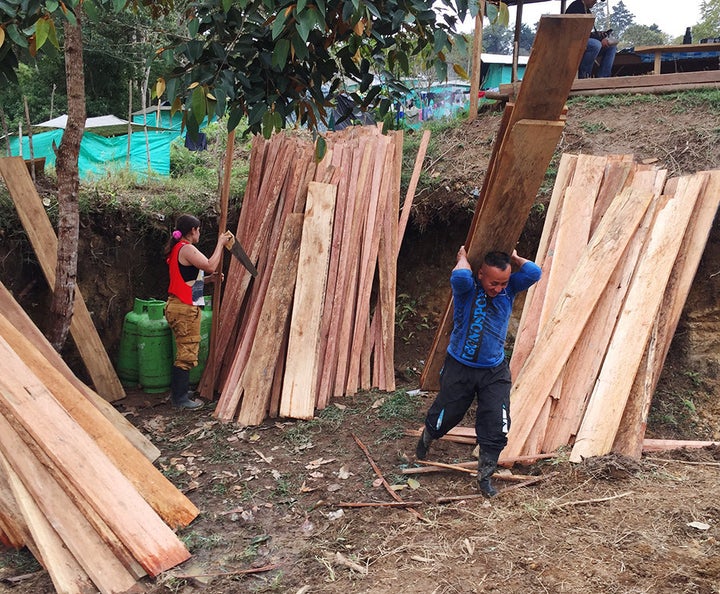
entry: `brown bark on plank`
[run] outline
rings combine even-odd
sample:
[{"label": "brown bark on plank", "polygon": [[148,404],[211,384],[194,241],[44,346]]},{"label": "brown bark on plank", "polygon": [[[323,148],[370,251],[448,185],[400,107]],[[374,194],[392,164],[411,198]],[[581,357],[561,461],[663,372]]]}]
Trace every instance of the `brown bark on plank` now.
[{"label": "brown bark on plank", "polygon": [[363,237],[363,229],[367,215],[367,207],[371,191],[372,167],[378,144],[378,137],[370,137],[361,145],[362,156],[359,164],[360,168],[357,175],[357,185],[354,201],[352,225],[348,239],[347,266],[349,273],[345,289],[345,306],[338,336],[338,347],[337,366],[333,391],[335,396],[342,396],[346,394],[346,389],[353,337],[355,330],[355,312],[359,306],[358,297],[361,262],[361,244]]},{"label": "brown bark on plank", "polygon": [[173,528],[186,526],[196,518],[199,512],[193,503],[188,499],[139,451],[117,431],[112,423],[105,417],[55,368],[40,353],[4,316],[0,313],[0,335],[12,346],[14,351],[48,389],[61,405],[95,442],[167,524]]},{"label": "brown bark on plank", "polygon": [[[55,285],[58,240],[22,158],[18,157],[0,158],[0,173],[4,178],[20,219],[36,254],[44,275],[51,290]],[[70,325],[70,332],[97,391],[102,397],[111,402],[125,397],[125,393],[94,325],[79,287],[75,287],[74,312]]]},{"label": "brown bark on plank", "polygon": [[589,456],[606,454],[611,450],[634,378],[637,372],[650,331],[651,325],[659,309],[674,259],[677,255],[693,208],[708,176],[697,175],[681,179],[676,194],[657,215],[649,240],[641,256],[626,299],[623,317],[616,328],[610,343],[607,354],[570,456],[570,460],[578,462]]},{"label": "brown bark on plank", "polygon": [[[74,591],[85,591],[90,578],[102,592],[124,592],[135,584],[136,578],[125,567],[61,486],[48,472],[17,433],[7,419],[0,417],[0,465],[9,483],[46,568],[54,581],[71,582],[62,584]],[[81,590],[71,586],[78,580]],[[70,570],[70,576],[63,575],[65,570]],[[88,580],[82,580],[82,575],[89,576]],[[47,519],[53,520],[51,528]]]},{"label": "brown bark on plank", "polygon": [[651,400],[656,387],[673,337],[707,242],[720,202],[720,171],[707,172],[708,181],[695,206],[674,266],[671,273],[660,310],[638,374],[633,384],[630,398],[623,414],[621,425],[613,445],[613,451],[636,458],[640,458],[643,448],[643,442]]},{"label": "brown bark on plank", "polygon": [[114,466],[97,445],[75,422],[57,402],[35,375],[20,359],[4,339],[0,339],[0,357],[3,362],[3,372],[0,376],[0,411],[16,430],[25,431],[33,443],[26,442],[37,453],[47,456],[57,471],[56,480],[65,479],[104,520],[144,569],[153,576],[189,558],[189,553],[173,532],[148,505],[120,471]]},{"label": "brown bark on plank", "polygon": [[160,454],[160,450],[113,406],[78,379],[21,307],[4,285],[0,282],[0,309],[12,325],[37,348],[44,358],[64,376],[88,401],[91,405],[98,409],[127,440],[151,462],[157,459]]},{"label": "brown bark on plank", "polygon": [[629,189],[620,195],[605,217],[567,286],[566,292],[537,340],[540,349],[535,349],[526,362],[511,391],[511,405],[513,409],[513,422],[505,452],[510,457],[520,455],[526,439],[545,401],[545,397],[558,377],[567,358],[578,339],[587,320],[628,242],[641,220],[652,198],[652,194],[643,194]]},{"label": "brown bark on plank", "polygon": [[319,362],[319,334],[328,270],[337,187],[327,184],[311,182],[308,191],[305,220],[303,227],[294,300],[280,408],[281,416],[308,419],[313,417],[317,393],[317,373]]},{"label": "brown bark on plank", "polygon": [[276,259],[258,324],[258,332],[249,357],[250,364],[246,367],[236,388],[231,393],[232,398],[239,399],[240,393],[245,392],[236,421],[241,425],[258,425],[264,420],[267,410],[281,348],[283,341],[278,338],[284,335],[290,312],[297,274],[298,258],[304,215],[290,213],[286,219]]},{"label": "brown bark on plank", "polygon": [[362,356],[368,330],[370,298],[377,260],[381,230],[379,226],[387,195],[382,190],[385,168],[391,166],[393,156],[389,136],[379,136],[377,142],[372,177],[360,252],[360,266],[358,284],[357,301],[351,349],[348,366],[348,373],[345,389],[345,394],[354,394],[361,384],[361,367],[363,360]]}]

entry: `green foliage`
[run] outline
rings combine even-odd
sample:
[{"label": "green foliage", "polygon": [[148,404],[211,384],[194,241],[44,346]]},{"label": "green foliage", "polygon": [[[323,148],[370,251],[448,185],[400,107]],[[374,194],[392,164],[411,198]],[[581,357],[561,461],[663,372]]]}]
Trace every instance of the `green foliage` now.
[{"label": "green foliage", "polygon": [[187,37],[180,39],[160,56],[176,66],[167,85],[168,96],[177,108],[183,105],[188,112],[187,125],[191,130],[208,114],[230,114],[229,125],[231,129],[242,115],[247,117],[249,132],[267,132],[294,121],[315,128],[322,122],[327,123],[327,108],[348,80],[359,85],[350,97],[364,108],[382,107],[382,97],[402,90],[396,78],[397,73],[407,73],[410,58],[431,47],[437,69],[446,70],[444,52],[450,50],[454,42],[453,26],[468,13],[467,0],[442,0],[441,15],[432,0],[417,0],[406,3],[395,0],[379,5],[363,0],[310,0],[296,3],[292,0],[251,0],[241,3],[232,3],[221,0],[199,0],[188,23]]},{"label": "green foliage", "polygon": [[648,26],[637,24],[632,24],[624,30],[619,46],[621,48],[632,47],[646,45],[660,45],[670,43],[670,36],[660,30],[657,25]]},{"label": "green foliage", "polygon": [[601,132],[608,132],[612,130],[603,122],[582,122],[581,126],[583,130],[590,134],[595,134]]},{"label": "green foliage", "polygon": [[623,0],[619,0],[619,2],[612,7],[610,17],[610,29],[611,27],[617,37],[623,36],[624,33],[630,26],[635,24],[635,15],[628,10]]}]

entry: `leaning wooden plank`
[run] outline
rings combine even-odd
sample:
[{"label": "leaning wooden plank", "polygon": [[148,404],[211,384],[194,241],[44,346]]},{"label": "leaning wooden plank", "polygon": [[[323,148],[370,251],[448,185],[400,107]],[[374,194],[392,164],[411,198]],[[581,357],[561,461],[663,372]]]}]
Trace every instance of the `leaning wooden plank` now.
[{"label": "leaning wooden plank", "polygon": [[29,445],[42,452],[52,463],[57,473],[56,480],[65,479],[104,520],[147,573],[153,576],[188,559],[190,555],[181,541],[144,500],[123,474],[110,461],[95,442],[66,412],[32,371],[21,360],[6,341],[0,338],[0,359],[2,363],[0,377],[0,412],[16,429],[25,431],[33,443]]},{"label": "leaning wooden plank", "polygon": [[103,540],[70,497],[35,456],[7,419],[0,416],[0,464],[3,468],[46,568],[57,586],[57,580],[64,582],[63,591],[88,592],[89,580],[102,592],[124,592],[135,585],[136,579],[122,564],[108,545]]},{"label": "leaning wooden plank", "polygon": [[636,192],[629,188],[614,202],[579,263],[561,299],[537,341],[538,346],[528,358],[511,390],[511,408],[513,420],[505,453],[510,457],[519,455],[550,390],[555,382],[579,336],[620,257],[643,216],[652,198],[652,194]]},{"label": "leaning wooden plank", "polygon": [[[580,425],[618,318],[643,245],[653,221],[657,207],[663,200],[657,199],[649,206],[643,220],[628,244],[626,249],[593,311],[569,358],[563,375],[564,379],[560,397],[551,413],[551,418],[548,425],[542,451],[554,451],[561,447],[572,443]],[[664,177],[665,171],[657,171],[650,174],[640,174],[634,180],[633,188],[642,191],[652,191],[656,174]]]},{"label": "leaning wooden plank", "polygon": [[298,271],[285,371],[280,407],[281,416],[309,419],[313,417],[315,407],[317,387],[317,369],[319,358],[319,329],[326,283],[337,186],[312,181],[309,186],[299,257]]},{"label": "leaning wooden plank", "polygon": [[[485,253],[492,250],[513,251],[525,225],[526,220],[564,127],[564,122],[521,120],[512,127],[502,145],[494,182],[489,189],[480,212],[476,212],[477,219],[472,236],[465,245],[470,262],[476,269]],[[451,302],[449,302],[436,334],[433,346],[421,376],[422,389],[438,390],[439,386],[439,373],[443,363],[452,327]]]},{"label": "leaning wooden plank", "polygon": [[537,337],[547,283],[554,253],[553,248],[557,234],[557,224],[564,200],[565,190],[572,178],[577,160],[577,155],[563,153],[560,160],[553,190],[545,217],[545,222],[534,261],[542,268],[542,275],[540,281],[529,288],[526,294],[523,307],[514,342],[510,364],[511,378],[517,376],[529,353],[533,348]]},{"label": "leaning wooden plank", "polygon": [[354,394],[362,384],[362,371],[369,371],[369,359],[370,351],[367,347],[367,338],[369,334],[370,304],[373,282],[376,270],[381,232],[380,223],[386,207],[388,193],[387,170],[392,167],[394,151],[394,147],[387,136],[382,136],[379,140],[373,168],[370,199],[367,205],[367,215],[363,231],[362,246],[360,254],[360,275],[358,281],[358,295],[347,381],[345,390],[347,394]]},{"label": "leaning wooden plank", "polygon": [[279,244],[281,239],[284,222],[291,211],[294,203],[294,194],[297,190],[309,161],[309,155],[300,151],[299,145],[294,145],[292,153],[291,164],[286,183],[280,191],[275,219],[269,230],[259,276],[254,285],[250,300],[242,321],[242,329],[237,346],[233,349],[234,355],[222,393],[214,414],[219,419],[230,420],[235,416],[242,391],[238,392],[239,380],[247,365],[256,335],[258,323],[272,273]]},{"label": "leaning wooden plank", "polygon": [[543,15],[540,20],[535,39],[515,105],[514,122],[524,119],[545,120],[555,120],[559,118],[576,76],[579,65],[585,51],[588,37],[593,28],[594,20],[593,15]]},{"label": "leaning wooden plank", "polygon": [[297,277],[298,253],[300,248],[304,215],[290,213],[286,219],[281,240],[258,324],[258,329],[249,358],[249,362],[237,386],[230,396],[239,399],[234,392],[243,391],[244,395],[236,421],[241,425],[258,425],[265,419],[278,358],[283,341],[278,338],[283,335],[290,312]]},{"label": "leaning wooden plank", "polygon": [[0,334],[12,347],[14,351],[48,389],[59,403],[99,446],[168,525],[174,528],[186,526],[196,518],[199,512],[195,505],[176,488],[149,460],[115,429],[114,425],[79,392],[74,385],[49,363],[27,338],[16,329],[4,316],[0,313]]},{"label": "leaning wooden plank", "polygon": [[[231,261],[226,281],[224,285],[223,299],[232,297],[236,300],[236,304],[229,306],[223,306],[222,301],[219,309],[214,313],[211,348],[211,355],[207,362],[197,390],[203,397],[209,400],[214,399],[216,385],[224,356],[224,351],[219,342],[223,318],[235,315],[238,308],[237,302],[239,298],[237,294],[241,285],[240,281],[242,277],[239,273],[242,269]],[[250,215],[249,211],[257,196],[264,159],[267,143],[261,135],[254,135],[252,142],[252,146],[250,155],[247,181],[235,235],[244,246],[248,242],[247,231]],[[233,270],[236,274],[231,274],[229,270]]]},{"label": "leaning wooden plank", "polygon": [[358,305],[358,291],[361,262],[360,258],[363,229],[367,215],[367,206],[369,201],[372,173],[372,163],[376,153],[378,138],[372,138],[361,145],[362,151],[362,157],[359,164],[358,180],[354,200],[352,224],[348,237],[346,255],[346,268],[348,272],[345,287],[344,307],[342,319],[338,334],[337,364],[335,373],[333,395],[338,396],[345,396],[352,343],[352,338],[354,334],[355,312]]},{"label": "leaning wooden plank", "polygon": [[[554,253],[541,309],[539,324],[540,333],[550,316],[589,241],[592,216],[595,199],[606,163],[606,158],[579,155],[572,183],[566,190],[555,239]],[[541,451],[549,417],[559,398],[562,387],[562,373],[548,395],[548,400],[526,441],[525,450],[532,453]]]},{"label": "leaning wooden plank", "polygon": [[634,381],[630,399],[625,409],[619,430],[613,446],[613,451],[636,458],[640,456],[643,449],[643,442],[651,400],[656,388],[673,337],[707,242],[720,202],[720,170],[708,172],[708,183],[698,199],[666,288],[665,294],[655,325],[653,339],[648,345],[640,371]]},{"label": "leaning wooden plank", "polygon": [[579,462],[584,458],[610,453],[627,401],[628,395],[639,366],[652,325],[661,303],[666,285],[696,201],[708,178],[704,174],[681,179],[676,194],[657,215],[652,231],[630,286],[624,307],[623,316],[614,333],[604,362],[570,456],[570,461]]},{"label": "leaning wooden plank", "polygon": [[11,324],[39,350],[43,357],[61,373],[88,401],[94,407],[111,422],[115,429],[121,433],[128,441],[150,461],[157,460],[161,451],[113,406],[77,378],[54,348],[50,344],[19,304],[15,300],[4,285],[0,282],[0,309]]},{"label": "leaning wooden plank", "polygon": [[[334,157],[337,163],[334,177],[332,181],[337,188],[335,215],[328,273],[328,277],[321,321],[319,350],[320,354],[320,362],[318,366],[317,393],[316,408],[321,409],[326,406],[329,386],[328,381],[333,361],[333,356],[328,348],[334,348],[335,341],[331,334],[331,329],[336,332],[338,326],[332,322],[336,317],[340,317],[340,308],[335,309],[339,302],[334,298],[338,290],[341,273],[340,264],[345,220],[353,214],[347,211],[352,204],[348,197],[348,193],[353,155],[352,146],[348,143],[334,143]],[[328,346],[332,343],[333,347]]]},{"label": "leaning wooden plank", "polygon": [[[260,253],[267,250],[267,243],[272,234],[272,226],[277,217],[278,210],[282,210],[285,198],[282,194],[282,189],[286,186],[285,180],[291,169],[288,156],[296,154],[287,143],[280,147],[277,159],[280,163],[265,175],[272,175],[273,183],[265,184],[261,189],[259,214],[257,218],[259,222],[250,253],[251,259],[256,262]],[[243,368],[243,363],[248,352],[248,347],[252,342],[256,328],[254,323],[257,318],[252,318],[253,324],[245,324],[239,317],[232,321],[238,325],[237,340],[231,341],[228,337],[228,348],[224,362],[225,366],[221,371],[219,383],[224,391],[236,383]],[[264,270],[272,264],[267,260],[259,263],[260,274],[264,276]],[[256,294],[251,294],[250,302],[257,305],[258,299]],[[246,349],[239,353],[241,344]],[[231,411],[229,415],[234,416],[235,411]],[[247,290],[247,285],[242,286]]]},{"label": "leaning wooden plank", "polygon": [[[4,178],[20,219],[36,254],[44,275],[50,288],[54,289],[56,277],[57,253],[57,238],[24,161],[21,157],[0,158],[0,173]],[[75,289],[74,310],[70,326],[70,332],[97,391],[102,397],[111,402],[125,397],[125,393],[95,327],[78,285]]]}]

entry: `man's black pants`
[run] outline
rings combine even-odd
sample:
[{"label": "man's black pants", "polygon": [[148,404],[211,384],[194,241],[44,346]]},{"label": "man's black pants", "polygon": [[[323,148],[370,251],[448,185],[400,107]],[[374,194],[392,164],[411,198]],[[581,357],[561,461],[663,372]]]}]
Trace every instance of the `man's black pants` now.
[{"label": "man's black pants", "polygon": [[440,378],[440,391],[427,413],[425,425],[431,437],[436,440],[444,435],[461,421],[474,400],[477,399],[477,407],[475,425],[477,441],[482,451],[494,457],[498,456],[507,443],[507,434],[510,428],[510,396],[511,380],[509,367],[506,361],[493,368],[473,368],[462,364],[448,354]]}]

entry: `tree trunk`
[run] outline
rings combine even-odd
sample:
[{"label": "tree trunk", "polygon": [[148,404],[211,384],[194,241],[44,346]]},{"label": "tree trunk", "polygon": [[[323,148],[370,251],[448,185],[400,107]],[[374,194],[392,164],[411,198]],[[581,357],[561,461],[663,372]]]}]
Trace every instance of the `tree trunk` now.
[{"label": "tree trunk", "polygon": [[86,118],[81,22],[81,14],[78,10],[76,25],[66,24],[64,28],[65,36],[65,56],[68,110],[67,124],[57,153],[56,168],[58,183],[58,202],[59,212],[56,280],[51,308],[53,315],[53,322],[48,338],[58,352],[65,343],[72,318],[76,283],[79,227],[79,215],[78,202],[79,182],[78,159]]}]

